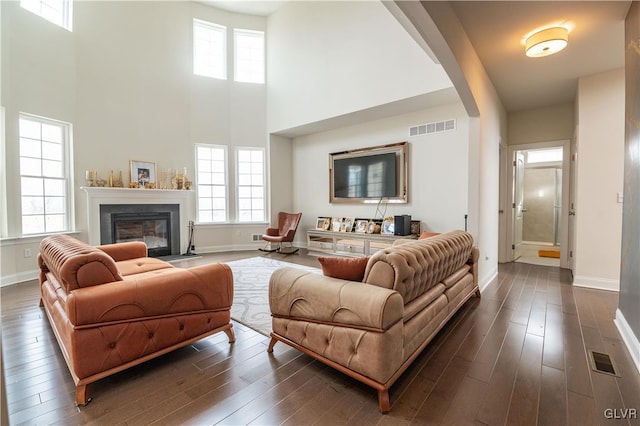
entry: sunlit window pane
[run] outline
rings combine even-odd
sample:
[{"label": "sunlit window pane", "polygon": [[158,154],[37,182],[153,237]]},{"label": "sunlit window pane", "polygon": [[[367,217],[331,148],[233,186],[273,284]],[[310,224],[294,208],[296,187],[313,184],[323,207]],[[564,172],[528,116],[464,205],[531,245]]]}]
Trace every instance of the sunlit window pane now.
[{"label": "sunlit window pane", "polygon": [[265,83],[265,55],[264,32],[238,29],[234,29],[235,49],[235,75],[234,79],[239,82],[260,83]]},{"label": "sunlit window pane", "polygon": [[70,31],[72,30],[72,0],[21,0],[20,5],[25,9],[57,25]]},{"label": "sunlit window pane", "polygon": [[22,210],[23,214],[27,215],[42,214],[45,212],[44,207],[44,199],[41,197],[22,197]]},{"label": "sunlit window pane", "polygon": [[[212,183],[212,174],[201,171],[199,171],[197,177],[198,177],[198,181],[200,185],[211,185]],[[204,168],[200,168],[200,170],[206,169]]]},{"label": "sunlit window pane", "polygon": [[28,157],[20,157],[20,170],[22,175],[33,176],[42,176],[42,160]]},{"label": "sunlit window pane", "polygon": [[63,160],[63,155],[62,144],[58,143],[42,142],[42,158],[50,160],[61,161]]},{"label": "sunlit window pane", "polygon": [[212,196],[216,198],[223,198],[223,200],[226,196],[226,188],[223,186],[213,186],[212,189]]},{"label": "sunlit window pane", "polygon": [[48,124],[42,124],[42,140],[45,141],[52,142],[58,144],[62,144],[62,130],[60,126],[56,126]]},{"label": "sunlit window pane", "polygon": [[45,217],[45,226],[46,232],[50,233],[55,232],[60,232],[65,230],[65,215],[51,215],[47,214]]},{"label": "sunlit window pane", "polygon": [[215,210],[211,213],[213,214],[211,222],[222,222],[226,220],[225,213],[225,211],[223,210]]},{"label": "sunlit window pane", "polygon": [[25,138],[20,138],[20,150],[21,156],[27,157],[31,157],[40,158],[41,156],[41,141],[37,140]]},{"label": "sunlit window pane", "polygon": [[43,179],[39,178],[23,177],[21,179],[21,191],[23,196],[40,196],[44,195],[44,188]]},{"label": "sunlit window pane", "polygon": [[52,177],[58,177],[62,178],[64,173],[63,166],[62,162],[56,161],[42,160],[42,172],[43,176]]},{"label": "sunlit window pane", "polygon": [[65,196],[65,182],[60,179],[44,179],[44,190],[47,195],[52,196]]},{"label": "sunlit window pane", "polygon": [[65,212],[64,203],[64,198],[60,197],[45,197],[45,211],[47,215],[52,214],[62,214]]},{"label": "sunlit window pane", "polygon": [[198,222],[223,222],[227,220],[226,175],[226,148],[221,146],[207,145],[197,145],[196,150],[197,180]]},{"label": "sunlit window pane", "polygon": [[39,122],[20,118],[19,123],[19,130],[21,138],[29,138],[34,139],[40,141],[41,139],[41,125]]},{"label": "sunlit window pane", "polygon": [[237,153],[238,162],[237,166],[238,170],[238,198],[239,220],[251,222],[260,221],[264,221],[265,216],[264,185],[265,178],[264,173],[264,149],[239,149]]},{"label": "sunlit window pane", "polygon": [[45,233],[45,219],[44,215],[23,215],[22,220],[22,230],[23,234],[30,234]]},{"label": "sunlit window pane", "polygon": [[199,210],[198,221],[201,222],[213,222],[213,215],[211,210]]},{"label": "sunlit window pane", "polygon": [[562,148],[550,148],[552,149],[547,149],[531,150],[527,151],[527,163],[559,162],[563,160],[563,152]]},{"label": "sunlit window pane", "polygon": [[212,180],[212,184],[217,185],[225,185],[225,173],[212,173],[211,176]]},{"label": "sunlit window pane", "polygon": [[226,207],[226,200],[221,198],[215,198],[212,200],[213,202],[212,208],[216,210],[224,210]]},{"label": "sunlit window pane", "polygon": [[70,125],[52,120],[25,115],[20,115],[19,124],[20,150],[20,179],[22,232],[28,234],[65,231],[69,229],[67,213],[68,209],[68,178],[71,174],[65,156],[65,146],[68,142],[68,136],[70,132]]},{"label": "sunlit window pane", "polygon": [[194,74],[209,77],[221,79],[226,79],[226,27],[199,20],[193,20],[193,46]]}]

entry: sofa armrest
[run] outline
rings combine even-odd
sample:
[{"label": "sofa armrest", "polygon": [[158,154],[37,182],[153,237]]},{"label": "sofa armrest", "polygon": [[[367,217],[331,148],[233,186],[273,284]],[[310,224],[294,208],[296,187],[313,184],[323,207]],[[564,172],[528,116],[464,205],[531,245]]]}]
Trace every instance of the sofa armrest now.
[{"label": "sofa armrest", "polygon": [[125,260],[147,257],[147,247],[145,243],[140,241],[135,241],[131,242],[127,242],[103,245],[97,246],[97,248],[105,252],[117,262]]},{"label": "sofa armrest", "polygon": [[189,312],[195,312],[229,310],[233,300],[233,277],[230,267],[224,264],[208,264],[187,269],[171,268],[160,271],[157,274],[110,283],[100,286],[81,288],[70,293],[67,299],[67,313],[70,321],[75,327],[92,326],[105,323],[126,322],[143,318],[163,317]]},{"label": "sofa armrest", "polygon": [[319,274],[289,267],[276,270],[271,277],[269,287],[269,300],[272,316],[278,317],[309,320],[309,321],[367,328],[382,331],[386,330],[402,319],[404,305],[401,296],[395,291],[357,282],[348,281],[324,276]]},{"label": "sofa armrest", "polygon": [[473,276],[473,280],[474,286],[478,286],[478,268],[479,250],[475,245],[472,249],[469,259],[467,262],[471,267],[471,272]]}]

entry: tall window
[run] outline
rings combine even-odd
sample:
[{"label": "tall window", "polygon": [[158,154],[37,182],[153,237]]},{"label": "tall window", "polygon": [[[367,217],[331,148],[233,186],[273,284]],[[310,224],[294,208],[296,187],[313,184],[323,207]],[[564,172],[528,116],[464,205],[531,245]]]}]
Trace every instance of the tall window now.
[{"label": "tall window", "polygon": [[227,169],[226,162],[227,154],[226,147],[222,146],[206,145],[196,145],[196,152],[198,216],[198,221],[202,223],[221,222],[227,221]]},{"label": "tall window", "polygon": [[21,0],[20,5],[24,8],[59,26],[68,30],[68,31],[72,31],[72,0]]},{"label": "tall window", "polygon": [[235,48],[235,81],[241,82],[258,83],[265,83],[265,55],[264,32],[260,31],[255,31],[236,29],[234,30]]},{"label": "tall window", "polygon": [[69,124],[22,114],[19,121],[22,230],[22,234],[35,234],[68,231],[70,206],[69,195],[69,184],[71,173],[68,160],[70,128]]},{"label": "tall window", "polygon": [[194,50],[193,54],[194,64],[194,74],[221,79],[226,79],[226,27],[200,20],[194,18],[193,25],[193,44]]},{"label": "tall window", "polygon": [[238,222],[253,222],[265,220],[265,184],[264,149],[258,148],[243,148],[237,150],[238,200]]}]

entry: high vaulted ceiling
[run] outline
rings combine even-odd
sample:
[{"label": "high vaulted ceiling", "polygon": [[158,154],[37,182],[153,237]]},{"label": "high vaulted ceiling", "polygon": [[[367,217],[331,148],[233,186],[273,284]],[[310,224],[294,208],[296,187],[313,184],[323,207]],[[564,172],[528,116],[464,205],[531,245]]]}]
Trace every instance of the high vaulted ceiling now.
[{"label": "high vaulted ceiling", "polygon": [[[579,78],[624,66],[624,20],[630,5],[631,1],[450,1],[452,6],[492,81],[507,111],[516,111],[574,102]],[[524,55],[523,37],[534,30],[542,27],[562,24],[567,25],[571,28],[568,47],[556,55],[540,58],[530,58]],[[287,3],[287,1],[209,1],[208,4],[235,12],[268,16]]]}]

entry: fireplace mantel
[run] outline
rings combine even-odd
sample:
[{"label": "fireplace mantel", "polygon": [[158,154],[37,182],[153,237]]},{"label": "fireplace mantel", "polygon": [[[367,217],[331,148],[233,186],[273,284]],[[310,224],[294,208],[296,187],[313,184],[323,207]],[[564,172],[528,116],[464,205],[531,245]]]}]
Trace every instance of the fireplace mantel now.
[{"label": "fireplace mantel", "polygon": [[100,245],[100,206],[114,204],[179,204],[180,214],[180,247],[186,249],[188,242],[188,222],[193,218],[190,210],[193,191],[181,190],[139,189],[102,187],[80,187],[87,193],[87,208],[88,234],[89,244],[96,245]]}]

